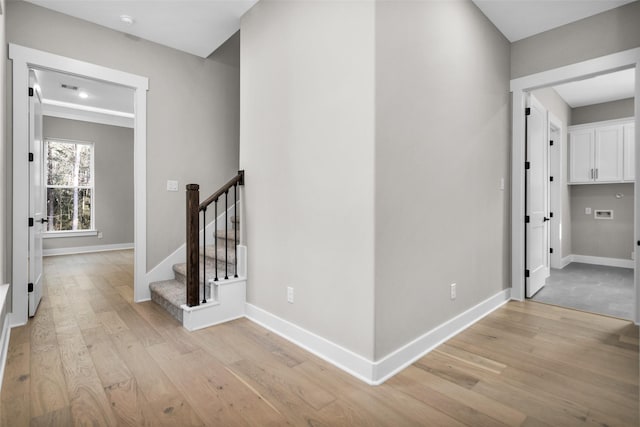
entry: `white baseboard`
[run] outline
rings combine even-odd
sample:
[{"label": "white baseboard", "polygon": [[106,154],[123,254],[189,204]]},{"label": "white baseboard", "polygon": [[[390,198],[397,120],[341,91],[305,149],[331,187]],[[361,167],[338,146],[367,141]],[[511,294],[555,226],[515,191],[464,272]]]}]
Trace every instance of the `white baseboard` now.
[{"label": "white baseboard", "polygon": [[120,244],[98,245],[91,246],[73,247],[65,248],[43,249],[43,256],[54,256],[87,253],[119,250],[132,249],[134,248],[134,243],[124,243]]},{"label": "white baseboard", "polygon": [[602,257],[591,256],[572,254],[574,255],[570,255],[571,259],[571,262],[583,263],[588,264],[608,266],[626,268],[634,268],[635,264],[635,261],[631,259],[622,259]]},{"label": "white baseboard", "polygon": [[568,265],[573,261],[573,255],[569,255],[561,259],[561,264],[559,268],[562,269],[566,267]]},{"label": "white baseboard", "polygon": [[9,286],[10,285],[7,284],[0,286],[0,313],[5,313],[4,319],[2,319],[2,330],[0,334],[0,387],[1,389],[7,358],[7,356],[10,338],[10,317],[7,312],[6,302]]},{"label": "white baseboard", "polygon": [[506,303],[510,300],[510,289],[505,289],[426,333],[374,363],[373,376],[373,383],[377,385],[382,383],[410,365],[443,343],[464,330]]},{"label": "white baseboard", "polygon": [[371,385],[379,385],[426,354],[439,345],[465,329],[509,301],[510,297],[510,289],[505,289],[421,336],[378,361],[372,361],[326,339],[251,304],[246,304],[245,316],[249,319],[361,380]]},{"label": "white baseboard", "polygon": [[[186,258],[186,244],[185,242],[166,258],[159,263],[146,274],[146,280],[147,286],[151,283],[159,281],[172,279],[174,276],[173,265],[185,262]],[[217,217],[218,221],[218,229],[224,229],[224,221],[225,213],[224,211]],[[206,231],[208,236],[212,235],[215,221],[212,221],[206,225]],[[235,206],[232,206],[227,209],[227,214],[229,218],[235,214]],[[202,243],[204,234],[202,229],[199,234],[200,243]]]},{"label": "white baseboard", "polygon": [[273,332],[291,342],[363,381],[369,384],[373,384],[372,377],[372,370],[373,362],[345,348],[279,317],[247,302],[245,312],[245,316],[250,320]]}]

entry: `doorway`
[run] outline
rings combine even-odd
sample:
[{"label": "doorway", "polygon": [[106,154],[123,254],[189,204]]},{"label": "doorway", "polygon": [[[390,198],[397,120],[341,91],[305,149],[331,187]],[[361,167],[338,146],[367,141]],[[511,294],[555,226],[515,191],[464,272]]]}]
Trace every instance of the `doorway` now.
[{"label": "doorway", "polygon": [[550,275],[534,295],[526,294],[533,300],[626,319],[633,319],[634,185],[633,150],[635,69],[627,69],[573,82],[532,91],[530,96],[539,98],[548,112],[549,174],[548,178],[550,243],[547,248],[551,261]]},{"label": "doorway", "polygon": [[142,301],[150,298],[149,291],[145,278],[146,274],[146,92],[148,88],[148,79],[128,73],[13,44],[9,44],[9,57],[13,63],[13,185],[12,212],[13,216],[12,233],[12,311],[10,321],[11,327],[26,324],[28,317],[28,297],[29,227],[26,220],[29,216],[29,175],[28,158],[29,122],[28,118],[29,106],[29,69],[50,70],[127,87],[133,89],[135,110],[134,125],[134,231],[135,258],[134,263],[134,301]]},{"label": "doorway", "polygon": [[[523,300],[525,296],[525,273],[526,267],[525,252],[525,224],[523,220],[526,214],[525,177],[525,112],[527,94],[533,90],[588,78],[624,69],[634,68],[636,80],[638,80],[640,57],[640,49],[636,48],[603,57],[516,79],[511,81],[511,88],[513,95],[513,115],[512,119],[513,129],[512,164],[512,299]],[[633,262],[635,269],[633,284],[634,306],[632,312],[632,318],[637,323],[640,318],[639,306],[638,301],[640,297],[638,282],[638,261],[637,257]],[[635,107],[634,117],[637,122],[640,115],[637,106],[640,97],[637,85],[634,91]],[[635,217],[634,222],[634,244],[638,243],[637,232],[640,228],[640,221]],[[639,198],[637,185],[634,190],[634,210],[638,211]],[[634,158],[635,167],[640,163],[640,154],[636,148]],[[635,134],[633,146],[638,147],[639,134]]]}]

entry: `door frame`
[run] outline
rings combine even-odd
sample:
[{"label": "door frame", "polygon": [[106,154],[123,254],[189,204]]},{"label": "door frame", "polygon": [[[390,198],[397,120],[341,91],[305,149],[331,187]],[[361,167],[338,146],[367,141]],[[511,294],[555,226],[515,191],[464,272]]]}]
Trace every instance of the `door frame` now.
[{"label": "door frame", "polygon": [[[636,78],[635,93],[635,121],[640,124],[640,48],[635,48],[518,78],[510,80],[510,88],[512,95],[512,235],[512,258],[511,262],[512,274],[511,299],[524,301],[525,289],[525,251],[524,242],[525,226],[524,222],[525,190],[524,186],[525,138],[525,108],[526,94],[532,90],[591,77],[619,70],[635,67]],[[637,325],[640,321],[640,257],[636,256],[634,274],[635,295],[634,304],[634,320]],[[635,184],[635,214],[634,241],[639,241],[640,219],[640,186]],[[640,132],[635,133],[635,160],[636,170],[640,169]]]},{"label": "door frame", "polygon": [[[558,134],[558,138],[554,140],[553,148],[549,148],[549,159],[548,164],[549,175],[554,177],[554,181],[549,183],[549,210],[554,213],[550,225],[550,233],[549,244],[554,250],[550,257],[550,268],[562,268],[562,249],[563,245],[562,238],[563,215],[562,202],[562,192],[566,184],[564,177],[564,172],[563,161],[567,160],[562,156],[565,142],[564,137],[564,129],[562,121],[558,118],[550,111],[548,111],[548,131],[550,140],[553,130],[556,129]],[[553,187],[557,189],[552,191]]]},{"label": "door frame", "polygon": [[12,264],[12,308],[10,323],[12,327],[26,324],[28,317],[28,268],[28,216],[29,202],[28,123],[29,103],[27,94],[29,85],[28,72],[30,67],[51,70],[99,80],[128,87],[134,89],[134,252],[134,301],[138,302],[150,299],[149,289],[146,285],[146,145],[146,118],[148,78],[70,58],[9,43],[9,57],[12,61],[13,79],[13,149]]}]

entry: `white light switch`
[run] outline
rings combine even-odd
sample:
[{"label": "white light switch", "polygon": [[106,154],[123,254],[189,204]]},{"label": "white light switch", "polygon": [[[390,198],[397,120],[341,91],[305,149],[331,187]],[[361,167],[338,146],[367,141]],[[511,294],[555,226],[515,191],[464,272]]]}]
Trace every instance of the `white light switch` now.
[{"label": "white light switch", "polygon": [[585,210],[585,214],[587,215],[591,215],[592,213],[592,209],[590,207],[586,207]]},{"label": "white light switch", "polygon": [[167,183],[167,191],[171,191],[176,192],[178,191],[178,181],[172,180],[168,180]]}]

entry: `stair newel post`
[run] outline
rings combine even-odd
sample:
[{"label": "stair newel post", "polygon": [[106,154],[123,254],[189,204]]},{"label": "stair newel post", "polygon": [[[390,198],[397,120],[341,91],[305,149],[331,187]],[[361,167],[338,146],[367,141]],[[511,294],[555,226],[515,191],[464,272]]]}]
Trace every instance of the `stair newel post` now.
[{"label": "stair newel post", "polygon": [[228,280],[228,225],[228,188],[225,192],[225,280]]},{"label": "stair newel post", "polygon": [[186,187],[187,207],[186,218],[187,263],[186,270],[186,299],[187,305],[191,307],[199,305],[199,299],[198,295],[199,289],[199,197],[199,184],[188,184]]},{"label": "stair newel post", "polygon": [[217,248],[218,250],[217,228],[217,208],[218,200],[217,198],[214,202],[214,226],[215,240],[214,244],[215,256],[215,276],[214,280],[218,282],[218,253]]},{"label": "stair newel post", "polygon": [[[206,212],[207,208],[205,206],[202,210],[203,214],[203,228],[204,226],[203,235],[203,262],[202,260],[203,268],[203,298],[202,303],[204,304],[207,302],[206,297],[206,284],[207,280],[206,267],[206,228],[207,224],[206,219]],[[199,256],[198,259],[199,261]]]},{"label": "stair newel post", "polygon": [[[238,234],[238,226],[239,222],[237,221],[234,228],[234,262],[235,266],[234,270],[235,272],[234,277],[238,279],[238,260],[237,256]],[[238,209],[238,205],[237,190],[238,185],[237,182],[234,186],[234,213],[237,220],[239,217]]]}]

